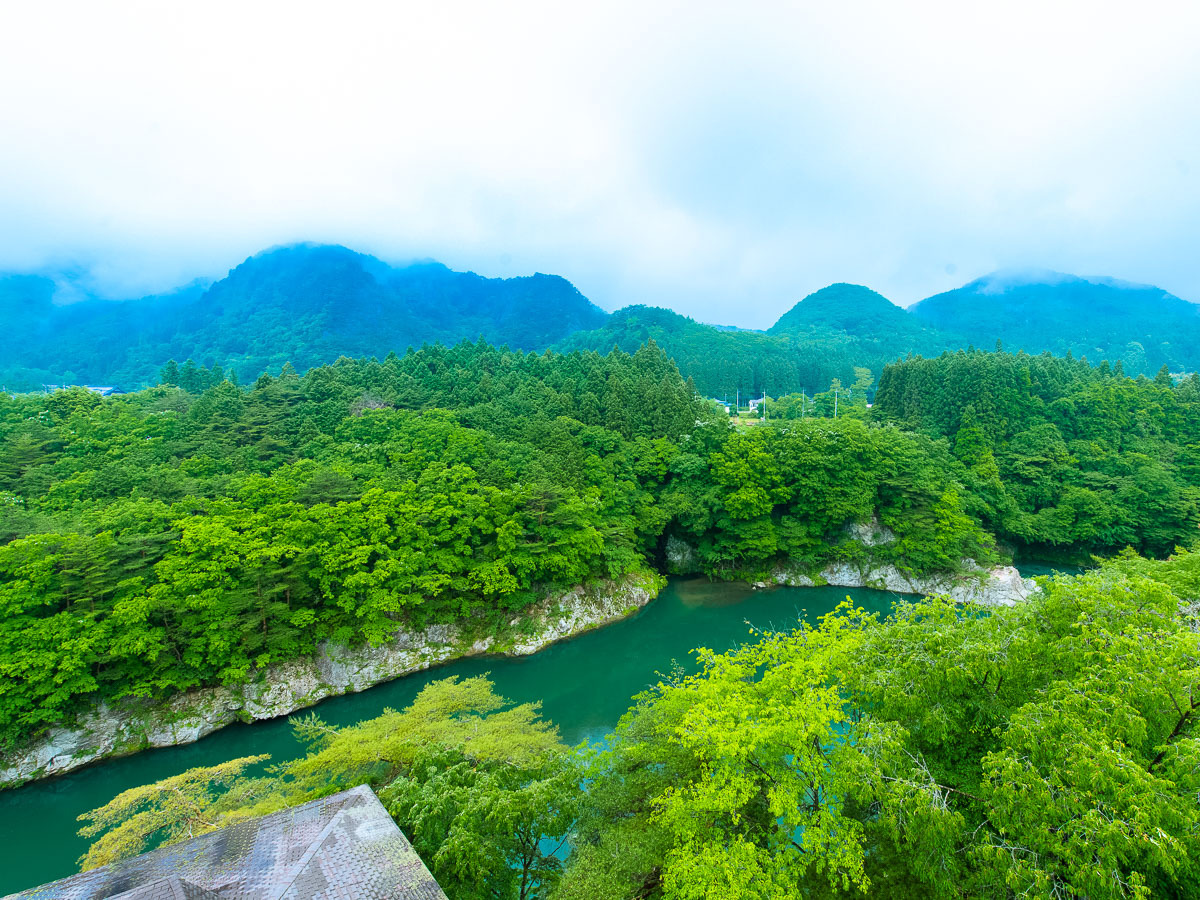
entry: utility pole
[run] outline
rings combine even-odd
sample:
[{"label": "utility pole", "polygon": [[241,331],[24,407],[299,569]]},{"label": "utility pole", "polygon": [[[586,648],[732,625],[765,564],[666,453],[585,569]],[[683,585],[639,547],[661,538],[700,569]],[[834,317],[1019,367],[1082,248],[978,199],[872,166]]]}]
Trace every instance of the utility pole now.
[{"label": "utility pole", "polygon": [[838,398],[839,394],[837,389],[835,389],[835,420],[838,416]]}]

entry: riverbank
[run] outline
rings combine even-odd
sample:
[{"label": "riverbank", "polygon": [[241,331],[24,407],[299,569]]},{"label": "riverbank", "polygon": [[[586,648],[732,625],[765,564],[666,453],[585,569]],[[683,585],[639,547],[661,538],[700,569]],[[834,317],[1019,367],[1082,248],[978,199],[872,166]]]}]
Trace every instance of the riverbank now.
[{"label": "riverbank", "polygon": [[[391,641],[377,647],[322,644],[315,656],[266,667],[252,683],[190,690],[165,702],[133,701],[100,704],[71,727],[55,728],[37,740],[0,759],[0,790],[70,771],[104,759],[127,755],[146,749],[192,743],[232,723],[274,719],[308,708],[330,697],[359,692],[388,681],[455,660],[483,655],[528,656],[554,643],[625,618],[650,603],[667,581],[661,574],[639,573],[614,581],[598,582],[555,593],[514,617],[510,636],[473,638],[463,629],[451,624],[434,625],[420,631],[398,631]],[[1008,606],[1022,601],[1038,588],[1011,566],[985,569],[966,559],[959,573],[929,576],[910,576],[893,565],[835,563],[811,573],[785,564],[774,570],[771,580],[751,583],[754,588],[828,586],[918,594],[945,594],[960,602]],[[870,536],[855,535],[866,547],[873,546]]]},{"label": "riverbank", "polygon": [[1039,589],[1032,578],[1024,578],[1014,566],[979,567],[973,560],[963,560],[963,566],[957,573],[922,576],[911,575],[890,564],[857,566],[847,563],[830,564],[815,573],[783,567],[776,569],[772,582],[755,582],[754,587],[761,588],[775,584],[796,587],[830,586],[864,588],[928,596],[945,595],[960,603],[970,603],[988,606],[1012,606],[1023,601]]},{"label": "riverbank", "polygon": [[450,624],[434,625],[419,631],[399,631],[385,645],[351,647],[324,642],[316,655],[264,668],[250,684],[197,689],[180,694],[166,702],[136,701],[101,703],[72,726],[56,728],[30,744],[0,758],[0,788],[16,787],[26,782],[68,772],[94,762],[155,747],[166,747],[193,742],[230,724],[271,719],[302,710],[332,696],[362,691],[378,684],[454,660],[486,654],[525,657],[549,645],[627,617],[653,600],[667,580],[653,573],[638,573],[613,581],[596,582],[549,595],[512,619],[513,634],[502,640],[489,636],[473,640],[466,630]]}]

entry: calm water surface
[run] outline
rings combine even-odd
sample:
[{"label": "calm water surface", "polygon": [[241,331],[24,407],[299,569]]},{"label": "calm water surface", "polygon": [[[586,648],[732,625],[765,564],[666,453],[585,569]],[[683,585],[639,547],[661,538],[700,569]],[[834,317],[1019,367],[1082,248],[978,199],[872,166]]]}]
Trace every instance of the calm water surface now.
[{"label": "calm water surface", "polygon": [[[489,673],[498,693],[516,702],[541,701],[543,714],[558,725],[567,744],[601,739],[616,723],[634,695],[654,683],[676,663],[693,670],[692,648],[731,649],[749,638],[747,622],[759,628],[788,628],[801,616],[813,622],[848,596],[869,611],[887,612],[896,595],[887,592],[830,587],[752,591],[743,583],[711,583],[702,579],[673,579],[654,602],[630,619],[554,645],[528,658],[487,657],[460,661],[392,681],[360,693],[332,698],[314,708],[328,723],[342,725],[377,716],[387,707],[404,708],[429,681],[453,675],[465,677]],[[286,718],[246,725],[234,724],[192,744],[142,752],[0,794],[0,896],[74,873],[87,843],[76,835],[79,814],[101,805],[125,789],[174,775],[184,770],[246,755],[269,753],[276,762],[301,755]]]}]

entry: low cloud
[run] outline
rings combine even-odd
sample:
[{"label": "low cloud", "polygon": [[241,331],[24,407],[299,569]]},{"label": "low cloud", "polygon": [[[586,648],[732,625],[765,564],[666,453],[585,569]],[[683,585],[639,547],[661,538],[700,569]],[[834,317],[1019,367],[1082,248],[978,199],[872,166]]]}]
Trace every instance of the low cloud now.
[{"label": "low cloud", "polygon": [[209,4],[197,5],[31,3],[9,13],[0,40],[0,151],[0,269],[82,264],[109,295],[146,293],[222,272],[264,246],[300,240],[339,242],[395,261],[428,256],[488,275],[558,272],[607,309],[638,302],[667,305],[703,320],[764,328],[801,296],[832,281],[860,281],[905,304],[997,268],[1034,267],[1153,283],[1200,301],[1194,246],[1200,227],[1200,191],[1195,156],[1200,130],[1194,99],[1200,63],[1192,45],[1200,14],[1194,5],[1128,6],[1014,3],[983,10],[950,3],[758,4],[733,11],[725,4],[605,4],[582,11],[551,3],[473,4]]}]

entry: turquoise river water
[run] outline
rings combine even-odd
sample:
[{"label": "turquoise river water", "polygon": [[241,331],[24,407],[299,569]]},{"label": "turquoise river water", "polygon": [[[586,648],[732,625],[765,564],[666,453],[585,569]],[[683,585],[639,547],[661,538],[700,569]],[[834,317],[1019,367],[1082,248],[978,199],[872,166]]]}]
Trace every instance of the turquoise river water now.
[{"label": "turquoise river water", "polygon": [[[557,724],[567,744],[600,740],[614,726],[634,695],[652,684],[676,662],[694,670],[693,647],[727,650],[749,639],[747,621],[759,628],[788,628],[801,616],[813,622],[848,596],[868,610],[886,613],[896,596],[887,592],[829,587],[752,591],[743,583],[711,583],[703,579],[673,579],[656,600],[631,618],[551,646],[533,656],[517,658],[481,657],[454,662],[352,694],[329,699],[314,708],[328,723],[342,725],[379,715],[385,707],[402,708],[430,681],[453,675],[467,677],[489,672],[499,694],[517,702],[541,701],[544,716]],[[247,725],[234,724],[190,745],[146,751],[0,793],[0,896],[74,873],[87,843],[76,835],[79,814],[101,805],[125,789],[158,780],[194,767],[252,754],[269,753],[275,762],[295,757],[302,751],[284,718]]]}]

